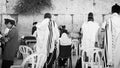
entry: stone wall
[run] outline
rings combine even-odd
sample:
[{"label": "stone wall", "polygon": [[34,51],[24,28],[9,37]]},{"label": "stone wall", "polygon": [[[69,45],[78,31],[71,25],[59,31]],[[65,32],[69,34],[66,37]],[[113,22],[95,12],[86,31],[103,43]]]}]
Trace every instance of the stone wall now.
[{"label": "stone wall", "polygon": [[[67,26],[67,28],[71,33],[71,31],[76,32],[78,32],[83,22],[85,22],[87,19],[87,15],[89,12],[93,12],[95,17],[94,16],[96,22],[97,21],[98,23],[102,23],[103,22],[103,18],[102,14],[106,14],[110,13],[111,9],[111,6],[115,4],[113,3],[118,3],[119,5],[120,1],[120,0],[52,0],[53,5],[53,9],[49,10],[50,9],[43,10],[41,14],[29,15],[25,16],[27,15],[18,15],[18,26],[20,34],[21,35],[30,35],[31,33],[32,24],[34,21],[41,22],[43,18],[43,14],[47,12],[49,12],[53,14],[58,14],[58,16],[56,16],[52,15],[54,16],[54,20],[56,21],[58,25],[63,25],[63,24]],[[14,14],[13,6],[16,5],[17,0],[8,0],[7,7],[7,13],[12,14]],[[73,19],[71,15],[71,14],[74,14]]]}]

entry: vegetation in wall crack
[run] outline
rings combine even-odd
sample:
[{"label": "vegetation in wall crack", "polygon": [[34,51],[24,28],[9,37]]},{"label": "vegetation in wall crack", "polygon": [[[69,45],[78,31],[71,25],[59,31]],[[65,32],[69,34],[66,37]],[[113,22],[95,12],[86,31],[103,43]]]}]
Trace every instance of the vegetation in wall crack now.
[{"label": "vegetation in wall crack", "polygon": [[52,6],[51,0],[20,0],[16,3],[18,4],[14,7],[15,13],[20,14],[30,14],[37,13],[41,13],[41,11],[47,8],[51,8]]}]

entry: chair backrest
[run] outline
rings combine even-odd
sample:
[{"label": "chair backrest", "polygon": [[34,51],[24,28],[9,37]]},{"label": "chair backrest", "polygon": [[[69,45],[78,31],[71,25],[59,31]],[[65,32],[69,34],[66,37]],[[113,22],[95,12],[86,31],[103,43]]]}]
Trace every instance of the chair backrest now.
[{"label": "chair backrest", "polygon": [[37,52],[37,46],[35,44],[33,47],[33,51],[34,53]]},{"label": "chair backrest", "polygon": [[20,54],[21,52],[23,56],[23,60],[24,59],[28,56],[33,53],[33,51],[30,47],[22,45],[20,46],[19,47]]},{"label": "chair backrest", "polygon": [[67,46],[61,46],[61,44],[59,49],[60,51],[59,57],[64,58],[72,57],[71,56],[71,45]]},{"label": "chair backrest", "polygon": [[[84,49],[82,50],[82,68],[88,68],[88,64],[92,64],[92,62],[90,61],[91,60],[92,52],[91,52],[91,49]],[[92,65],[90,65],[91,67],[92,68]],[[89,51],[90,50],[90,51]],[[91,52],[91,53],[90,52]],[[89,54],[90,53],[90,54]]]},{"label": "chair backrest", "polygon": [[[82,65],[83,67],[82,68],[84,68],[84,64],[88,64],[89,63],[89,64],[91,64],[91,68],[93,68],[94,66],[93,64],[94,62],[99,62],[99,66],[100,66],[100,55],[99,54],[100,51],[102,53],[103,50],[98,48],[93,48],[93,49],[85,49],[82,51]],[[86,63],[86,60],[85,60],[86,57],[85,57],[85,53],[88,56],[88,60],[87,60],[88,63]],[[95,54],[96,54],[96,55]],[[94,55],[95,55],[95,56]]]},{"label": "chair backrest", "polygon": [[21,65],[23,67],[24,67],[26,63],[30,61],[31,65],[31,68],[43,68],[44,65],[43,62],[45,58],[45,55],[43,54],[34,53],[34,54],[29,55],[23,62]]}]

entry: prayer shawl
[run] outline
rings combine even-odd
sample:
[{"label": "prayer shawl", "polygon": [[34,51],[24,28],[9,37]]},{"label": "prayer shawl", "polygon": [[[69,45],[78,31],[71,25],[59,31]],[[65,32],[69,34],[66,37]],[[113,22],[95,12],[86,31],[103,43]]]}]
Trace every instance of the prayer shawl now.
[{"label": "prayer shawl", "polygon": [[40,23],[40,22],[36,25],[37,29],[36,33],[37,35],[37,39],[36,37],[37,41],[36,45],[37,47],[37,52],[47,54],[47,43],[49,32],[49,27],[48,29],[49,21],[51,21],[47,18],[45,19]]},{"label": "prayer shawl", "polygon": [[[58,46],[59,42],[58,42],[58,39],[59,39],[59,30],[58,30],[57,24],[52,20],[49,23],[48,27],[49,27],[49,31],[50,31],[49,36],[48,36],[48,59],[47,59],[47,64],[49,68],[49,65],[52,65],[54,62],[57,56],[58,57],[58,50],[56,46]],[[57,53],[56,53],[57,52]],[[57,55],[56,55],[57,54]]]},{"label": "prayer shawl", "polygon": [[112,23],[113,21],[112,26],[113,24],[113,28],[112,32],[114,32],[112,34],[113,38],[112,36],[113,40],[113,47],[114,51],[113,49],[114,53],[113,51],[113,57],[115,58],[113,58],[115,65],[114,63],[115,68],[119,68],[120,66],[120,15],[116,14],[113,14],[112,19]]},{"label": "prayer shawl", "polygon": [[112,34],[111,29],[112,31],[112,25],[111,27],[112,23],[110,18],[109,20],[108,20],[104,23],[106,23],[106,47],[105,45],[106,49],[107,53],[106,52],[107,56],[107,63],[113,62],[112,61]]},{"label": "prayer shawl", "polygon": [[56,38],[57,34],[56,36],[57,33],[59,38],[59,33],[57,31],[57,26],[55,22],[53,25],[53,21],[49,21],[51,20],[47,18],[45,19],[40,23],[39,23],[36,25],[37,29],[36,34],[35,32],[35,36],[37,36],[37,41],[36,45],[35,45],[37,49],[36,48],[38,54],[39,53],[43,53],[45,56],[43,60],[45,60],[42,62],[44,63],[40,65],[44,65],[45,61],[46,63],[47,58],[49,55],[50,51],[53,52],[54,50],[54,45],[55,47],[54,40],[56,40],[57,36]]},{"label": "prayer shawl", "polygon": [[52,26],[53,26],[51,19],[48,26],[49,30],[49,34],[48,39],[48,44],[47,51],[48,49],[48,54],[49,56],[51,46],[52,44],[51,45],[53,36],[53,30]]},{"label": "prayer shawl", "polygon": [[107,27],[107,35],[106,39],[107,37],[106,43],[107,41],[107,62],[108,60],[107,64],[114,63],[115,68],[119,68],[117,67],[119,64],[120,58],[118,57],[120,57],[118,53],[119,53],[120,49],[120,45],[119,47],[120,43],[119,45],[120,39],[119,41],[120,36],[119,38],[120,34],[119,36],[120,32],[120,16],[117,14],[115,13],[111,15],[111,16],[108,20],[104,22],[103,27],[106,25]]},{"label": "prayer shawl", "polygon": [[49,29],[48,27],[49,23],[50,20],[47,18],[45,19],[40,23],[39,21],[37,25],[36,24],[37,29],[36,34],[37,34],[36,41],[37,41],[35,45],[36,47],[36,51],[37,53],[41,53],[45,55],[44,59],[42,59],[43,61],[44,62],[40,65],[44,65],[45,61],[46,63],[47,57],[47,44],[48,46],[47,42],[48,44],[47,40],[48,42]]},{"label": "prayer shawl", "polygon": [[59,44],[59,30],[57,25],[55,21],[51,21],[51,25],[52,23],[51,28],[52,26],[51,35],[52,33],[51,40],[51,45],[50,52],[51,54],[54,50],[56,44],[57,48]]}]

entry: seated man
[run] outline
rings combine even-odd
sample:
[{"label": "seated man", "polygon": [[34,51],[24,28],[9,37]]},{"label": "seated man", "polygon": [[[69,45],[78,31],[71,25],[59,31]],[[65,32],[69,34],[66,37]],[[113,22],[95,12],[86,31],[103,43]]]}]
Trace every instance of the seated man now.
[{"label": "seated man", "polygon": [[63,46],[68,46],[72,44],[72,40],[71,39],[67,33],[63,33],[60,39],[59,38],[60,42],[60,45]]},{"label": "seated man", "polygon": [[[64,48],[62,50],[64,50],[68,47],[66,46],[70,46],[71,49],[71,47],[72,41],[68,34],[64,32],[61,36],[60,40],[59,38],[60,48]],[[64,66],[66,61],[68,60],[65,58],[60,58],[59,61],[60,66]],[[69,51],[64,51],[64,54],[66,54],[62,57],[70,55],[69,53],[65,53],[72,50],[67,50]],[[60,51],[61,52],[61,49],[59,49]],[[61,53],[59,54],[61,55]],[[62,52],[62,54],[63,54],[63,53]]]}]

